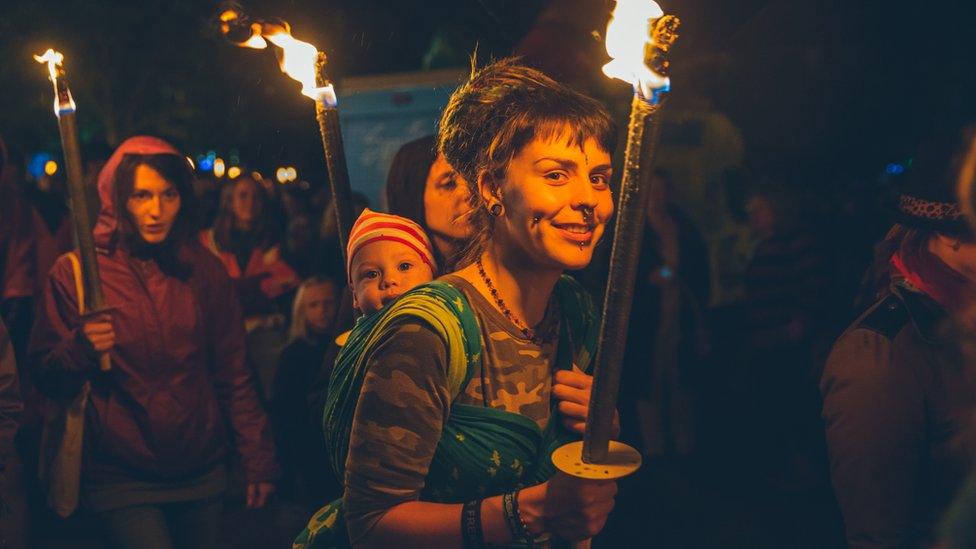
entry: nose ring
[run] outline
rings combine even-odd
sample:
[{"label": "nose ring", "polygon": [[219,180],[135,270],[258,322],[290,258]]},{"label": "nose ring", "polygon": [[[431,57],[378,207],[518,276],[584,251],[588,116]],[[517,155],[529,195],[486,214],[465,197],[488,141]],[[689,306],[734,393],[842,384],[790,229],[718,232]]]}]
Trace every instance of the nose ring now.
[{"label": "nose ring", "polygon": [[590,223],[594,215],[594,211],[592,207],[585,206],[582,208],[582,212],[584,223]]}]

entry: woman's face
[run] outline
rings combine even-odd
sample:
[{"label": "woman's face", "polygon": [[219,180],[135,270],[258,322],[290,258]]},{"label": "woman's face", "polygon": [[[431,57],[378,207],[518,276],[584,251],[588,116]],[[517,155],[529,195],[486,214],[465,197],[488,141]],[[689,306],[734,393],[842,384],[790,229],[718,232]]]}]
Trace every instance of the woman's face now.
[{"label": "woman's face", "polygon": [[549,140],[535,139],[524,147],[507,166],[505,178],[497,187],[497,196],[493,196],[487,185],[481,184],[482,194],[489,205],[501,200],[504,209],[494,223],[493,242],[496,247],[517,253],[536,268],[559,270],[581,269],[590,263],[595,246],[599,241],[614,210],[609,184],[612,169],[610,155],[592,138],[586,140],[582,147],[569,143],[569,127]]},{"label": "woman's face", "polygon": [[256,183],[249,179],[241,179],[236,184],[232,192],[231,199],[231,209],[237,222],[244,225],[250,225],[255,221],[260,213],[261,202],[258,193],[263,192]]},{"label": "woman's face", "polygon": [[317,333],[326,333],[331,330],[333,319],[336,313],[337,302],[335,285],[331,282],[324,282],[306,287],[304,291],[304,306],[308,328]]},{"label": "woman's face", "polygon": [[135,168],[133,189],[126,203],[126,208],[136,228],[144,241],[151,244],[158,244],[163,242],[170,232],[177,218],[181,205],[181,197],[175,186],[149,165],[141,164]]},{"label": "woman's face", "polygon": [[438,154],[429,171],[424,190],[424,199],[425,222],[432,235],[455,240],[462,240],[471,236],[471,227],[467,216],[463,216],[469,209],[468,201],[470,194],[468,188],[449,165],[442,154]]}]

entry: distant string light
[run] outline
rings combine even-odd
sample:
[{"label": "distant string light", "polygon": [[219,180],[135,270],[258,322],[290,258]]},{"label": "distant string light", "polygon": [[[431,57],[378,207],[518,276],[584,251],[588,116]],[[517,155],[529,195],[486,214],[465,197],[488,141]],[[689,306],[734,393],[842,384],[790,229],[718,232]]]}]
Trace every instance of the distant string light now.
[{"label": "distant string light", "polygon": [[49,176],[52,176],[56,174],[59,168],[58,163],[53,160],[48,160],[44,165],[44,173]]},{"label": "distant string light", "polygon": [[227,171],[227,176],[231,179],[235,179],[241,175],[241,169],[237,166],[231,166]]},{"label": "distant string light", "polygon": [[224,176],[226,167],[223,159],[218,157],[213,162],[213,172],[216,177],[220,178]]}]

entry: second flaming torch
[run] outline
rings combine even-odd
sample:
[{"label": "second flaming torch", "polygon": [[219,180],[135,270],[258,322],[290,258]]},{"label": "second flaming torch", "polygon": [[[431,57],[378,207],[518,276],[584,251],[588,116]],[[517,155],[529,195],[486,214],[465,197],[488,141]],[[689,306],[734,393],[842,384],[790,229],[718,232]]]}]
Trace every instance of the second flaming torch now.
[{"label": "second flaming torch", "polygon": [[352,195],[346,163],[335,90],[326,73],[326,56],[313,45],[294,38],[287,22],[277,19],[250,19],[238,7],[234,6],[223,10],[218,16],[220,32],[229,40],[238,46],[259,49],[267,48],[269,42],[278,48],[279,63],[282,71],[302,84],[302,94],[315,100],[316,116],[319,126],[339,231],[340,248],[345,254],[347,239],[353,223],[353,213]]}]

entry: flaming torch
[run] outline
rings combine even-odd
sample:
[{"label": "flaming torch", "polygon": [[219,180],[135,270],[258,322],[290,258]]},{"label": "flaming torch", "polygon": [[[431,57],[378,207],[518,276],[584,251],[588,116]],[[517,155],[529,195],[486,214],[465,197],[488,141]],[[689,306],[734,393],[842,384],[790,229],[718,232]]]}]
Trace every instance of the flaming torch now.
[{"label": "flaming torch", "polygon": [[[85,187],[75,111],[76,106],[67,83],[62,54],[49,48],[44,54],[34,56],[35,61],[47,65],[54,92],[54,111],[58,121],[68,185],[75,240],[80,256],[85,311],[89,314],[94,314],[105,310],[104,299],[99,272]],[[111,356],[106,352],[100,356],[100,366],[103,371],[111,370]]]},{"label": "flaming torch", "polygon": [[302,85],[301,93],[315,101],[316,110],[333,199],[335,204],[341,251],[345,254],[347,240],[353,221],[353,209],[349,179],[346,165],[335,91],[325,71],[326,55],[311,44],[294,38],[287,22],[275,19],[258,20],[250,18],[236,7],[226,9],[218,15],[220,32],[229,40],[238,46],[256,49],[266,49],[269,42],[275,47],[281,70]]},{"label": "flaming torch", "polygon": [[[641,170],[641,161],[649,167],[658,133],[659,121],[657,115],[669,86],[667,53],[677,37],[678,18],[664,13],[652,0],[618,0],[606,32],[606,49],[612,59],[603,69],[605,75],[632,83],[634,90],[625,152],[624,169],[617,205],[617,217],[595,362],[595,371],[584,440],[563,446],[554,452],[553,461],[560,471],[579,478],[605,480],[621,478],[637,470],[641,462],[641,454],[627,445],[611,440],[624,349],[643,231],[646,199],[650,169]],[[577,546],[589,546],[587,541]]]}]

